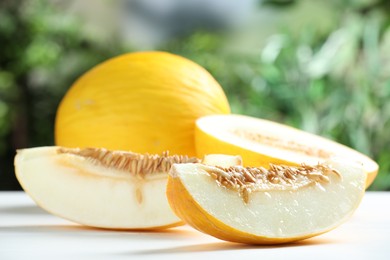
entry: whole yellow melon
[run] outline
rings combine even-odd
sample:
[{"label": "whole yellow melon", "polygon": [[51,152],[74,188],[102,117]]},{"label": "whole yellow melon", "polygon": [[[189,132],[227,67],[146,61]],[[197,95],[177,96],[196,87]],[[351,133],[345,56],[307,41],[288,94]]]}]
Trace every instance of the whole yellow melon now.
[{"label": "whole yellow melon", "polygon": [[98,147],[115,150],[129,150],[140,153],[160,153],[167,150],[172,154],[178,154],[195,155],[194,132],[196,119],[205,115],[230,113],[229,104],[221,86],[215,80],[204,68],[185,58],[168,53],[151,51],[126,54],[113,58],[93,68],[78,79],[65,95],[58,108],[55,125],[55,141],[57,146],[74,147]]}]

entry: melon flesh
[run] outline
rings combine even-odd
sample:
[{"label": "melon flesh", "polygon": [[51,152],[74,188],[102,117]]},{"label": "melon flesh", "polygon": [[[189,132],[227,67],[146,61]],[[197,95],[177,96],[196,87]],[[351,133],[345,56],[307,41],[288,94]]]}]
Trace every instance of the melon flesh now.
[{"label": "melon flesh", "polygon": [[244,166],[262,166],[267,167],[269,163],[277,163],[292,165],[300,165],[301,163],[314,164],[328,160],[334,157],[343,157],[357,162],[363,165],[364,170],[367,175],[366,188],[374,181],[378,171],[378,164],[367,156],[339,143],[298,129],[274,122],[247,116],[237,115],[213,115],[202,117],[196,121],[195,139],[197,156],[201,157],[206,154],[215,153],[221,153],[233,155],[240,155],[243,160]]},{"label": "melon flesh", "polygon": [[213,154],[208,154],[203,157],[202,164],[211,165],[215,166],[216,165],[223,167],[227,167],[232,166],[241,165],[243,164],[242,159],[240,156],[236,155]]},{"label": "melon flesh", "polygon": [[329,183],[323,184],[317,183],[294,190],[271,190],[256,191],[250,194],[248,202],[244,202],[237,192],[218,184],[215,179],[210,176],[204,165],[196,164],[176,164],[171,168],[167,192],[169,201],[176,214],[187,223],[201,231],[221,239],[235,242],[261,244],[270,244],[283,243],[300,240],[326,232],[336,227],[348,219],[358,206],[364,194],[366,176],[360,164],[332,161],[327,163],[338,171],[342,177],[335,175],[329,175]]},{"label": "melon flesh", "polygon": [[170,208],[165,195],[167,178],[167,173],[158,173],[140,178],[124,172],[94,164],[82,157],[71,154],[58,154],[58,147],[42,147],[19,150],[15,158],[15,169],[16,175],[22,187],[33,199],[37,204],[51,213],[78,223],[95,227],[121,229],[146,229],[177,225],[181,223],[180,219],[175,216]]},{"label": "melon flesh", "polygon": [[[155,229],[176,226],[183,223],[172,211],[166,197],[166,187],[168,174],[172,161],[189,162],[199,161],[198,159],[175,155],[145,155],[127,152],[93,148],[77,149],[58,147],[39,147],[19,150],[15,158],[15,173],[22,187],[39,206],[53,214],[84,225],[103,228],[122,229]],[[209,155],[202,160],[207,164],[217,165],[221,162],[226,166],[237,165],[241,162],[237,156]],[[129,166],[131,163],[124,158],[128,157],[144,159],[135,163],[142,168]]]}]

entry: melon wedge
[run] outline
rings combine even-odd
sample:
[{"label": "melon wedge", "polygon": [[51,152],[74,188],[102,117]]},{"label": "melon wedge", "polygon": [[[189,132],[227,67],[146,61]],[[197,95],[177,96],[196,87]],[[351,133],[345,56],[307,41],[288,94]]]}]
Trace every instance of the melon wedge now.
[{"label": "melon wedge", "polygon": [[274,165],[268,170],[264,168],[247,168],[236,166],[227,168],[208,166],[201,164],[176,164],[172,166],[168,180],[167,195],[170,204],[175,213],[185,222],[200,231],[223,240],[242,243],[255,244],[275,244],[291,242],[308,238],[324,233],[336,227],[348,219],[358,206],[365,192],[366,175],[359,164],[336,161],[332,161],[313,166],[304,165],[299,167]]},{"label": "melon wedge", "polygon": [[234,155],[240,155],[243,160],[244,166],[261,166],[268,167],[268,163],[278,163],[290,165],[298,165],[303,162],[309,164],[314,164],[325,161],[332,157],[342,156],[358,162],[362,164],[367,175],[366,189],[373,182],[378,172],[378,164],[365,155],[345,146],[325,138],[312,134],[281,124],[266,120],[240,115],[214,115],[200,118],[196,122],[195,139],[197,156],[201,158],[206,154],[211,154],[220,153]]},{"label": "melon wedge", "polygon": [[153,229],[179,225],[181,221],[172,213],[165,195],[167,179],[167,173],[173,163],[185,162],[189,163],[199,161],[195,158],[189,158],[185,156],[153,155],[143,155],[134,153],[88,148],[84,149],[55,147],[41,147],[18,150],[15,159],[15,170],[17,178],[23,188],[39,206],[53,214],[84,225],[103,228],[122,229]]},{"label": "melon wedge", "polygon": [[[174,155],[170,156],[166,152],[161,155],[153,155],[93,148],[38,147],[34,148],[18,150],[15,159],[15,173],[22,187],[39,206],[53,214],[84,225],[103,228],[120,229],[158,229],[180,225],[182,222],[171,210],[166,197],[166,187],[169,170],[173,163],[192,163],[201,161],[196,158]],[[222,161],[224,166],[239,165],[240,161],[234,156],[210,155],[204,157],[203,162],[215,165]]]}]

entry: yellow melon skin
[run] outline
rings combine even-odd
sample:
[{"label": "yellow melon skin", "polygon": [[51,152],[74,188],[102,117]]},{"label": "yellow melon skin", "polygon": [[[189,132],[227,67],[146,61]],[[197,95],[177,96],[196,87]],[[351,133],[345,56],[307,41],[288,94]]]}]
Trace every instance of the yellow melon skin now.
[{"label": "yellow melon skin", "polygon": [[57,112],[55,126],[55,142],[57,146],[74,147],[96,147],[114,150],[129,150],[140,153],[160,153],[167,150],[172,154],[195,156],[194,135],[195,119],[206,115],[230,113],[230,108],[226,97],[221,87],[209,73],[200,66],[189,60],[179,56],[163,52],[139,52],[122,55],[111,59],[95,67],[79,78],[69,90],[61,102]]},{"label": "yellow melon skin", "polygon": [[[329,157],[322,158],[316,155],[311,155],[303,154],[293,148],[287,148],[291,142],[307,147],[309,149],[323,150],[332,154],[331,156],[339,156],[362,163],[367,175],[366,188],[370,186],[377,175],[379,167],[377,163],[367,156],[352,149],[328,139],[285,125],[262,119],[247,116],[230,114],[231,115],[212,115],[203,117],[197,120],[195,130],[195,139],[197,156],[202,157],[207,154],[220,153],[231,155],[241,155],[244,166],[255,167],[261,166],[268,167],[269,163],[297,166],[302,163],[313,164],[329,159]],[[229,131],[236,129],[241,127],[251,133],[280,140],[285,147],[278,147],[268,143],[262,143],[262,141],[255,141],[245,138],[239,137]]]},{"label": "yellow melon skin", "polygon": [[196,141],[196,148],[197,154],[202,155],[217,153],[222,153],[222,150],[225,154],[232,155],[240,155],[243,159],[243,166],[253,167],[260,166],[267,167],[271,163],[276,164],[293,165],[299,165],[299,163],[290,162],[290,161],[275,157],[269,156],[266,154],[260,154],[245,147],[240,146],[227,142],[222,141],[215,136],[211,134],[204,132],[200,128],[196,127],[195,131]]}]

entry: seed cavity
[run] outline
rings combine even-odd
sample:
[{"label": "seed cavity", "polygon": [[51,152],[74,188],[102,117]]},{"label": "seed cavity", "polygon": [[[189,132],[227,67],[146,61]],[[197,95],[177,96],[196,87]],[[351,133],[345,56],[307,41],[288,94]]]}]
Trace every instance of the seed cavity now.
[{"label": "seed cavity", "polygon": [[161,173],[167,173],[174,163],[195,163],[200,161],[199,159],[192,157],[177,155],[169,155],[168,151],[163,152],[161,155],[153,154],[140,154],[131,152],[119,151],[112,151],[101,148],[58,148],[57,153],[62,154],[71,154],[83,157],[95,164],[101,165],[101,166],[133,174],[134,175],[142,177],[148,174]]},{"label": "seed cavity", "polygon": [[227,168],[223,168],[218,166],[210,166],[202,165],[202,167],[210,176],[214,178],[219,185],[233,190],[237,191],[246,204],[249,202],[249,197],[251,193],[258,191],[266,192],[276,190],[289,190],[293,191],[310,185],[319,184],[325,184],[330,182],[329,175],[334,174],[340,179],[342,178],[341,174],[338,171],[327,165],[322,164],[318,164],[314,166],[303,164],[297,167],[282,165],[270,164],[268,169],[261,167],[255,168],[251,167],[233,166]]},{"label": "seed cavity", "polygon": [[279,137],[275,137],[267,135],[263,135],[259,133],[253,132],[253,130],[249,131],[245,129],[235,129],[230,130],[229,132],[241,138],[259,143],[260,144],[267,145],[285,150],[297,152],[304,154],[308,156],[321,158],[326,159],[330,158],[334,154],[332,152],[317,148],[311,147],[295,141],[283,139]]}]

